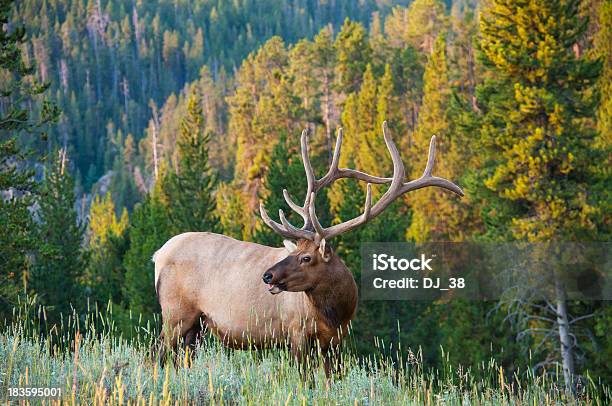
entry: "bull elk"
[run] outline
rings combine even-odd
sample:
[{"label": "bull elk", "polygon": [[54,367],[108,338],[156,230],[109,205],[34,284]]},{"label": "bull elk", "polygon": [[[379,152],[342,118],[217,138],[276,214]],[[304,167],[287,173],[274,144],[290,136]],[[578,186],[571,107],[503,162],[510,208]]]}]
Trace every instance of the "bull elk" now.
[{"label": "bull elk", "polygon": [[[346,334],[349,323],[355,314],[358,298],[357,286],[351,273],[327,242],[335,236],[359,227],[380,214],[396,199],[407,192],[426,187],[435,186],[463,195],[462,190],[450,181],[432,175],[435,156],[435,136],[431,139],[427,164],[421,178],[404,183],[405,171],[398,149],[390,137],[385,123],[383,127],[383,135],[393,163],[393,174],[391,178],[375,176],[352,169],[338,168],[343,134],[339,129],[330,169],[322,178],[316,180],[309,158],[307,130],[301,134],[301,153],[307,181],[307,193],[302,207],[295,203],[285,189],[283,195],[289,207],[303,218],[304,224],[300,229],[289,222],[283,212],[279,210],[280,223],[271,219],[260,202],[261,216],[266,225],[286,239],[284,248],[263,246],[255,243],[239,241],[226,236],[207,232],[190,232],[174,236],[154,254],[155,270],[155,286],[161,307],[164,327],[161,338],[169,348],[175,347],[180,336],[186,345],[193,345],[202,328],[208,329],[227,346],[233,348],[259,348],[283,342],[289,343],[292,352],[300,362],[317,344],[323,355],[325,371],[329,378],[333,350]],[[317,192],[340,178],[350,178],[368,182],[363,214],[353,219],[327,228],[322,227],[315,211],[315,200]],[[390,184],[389,188],[373,206],[371,184]]]}]

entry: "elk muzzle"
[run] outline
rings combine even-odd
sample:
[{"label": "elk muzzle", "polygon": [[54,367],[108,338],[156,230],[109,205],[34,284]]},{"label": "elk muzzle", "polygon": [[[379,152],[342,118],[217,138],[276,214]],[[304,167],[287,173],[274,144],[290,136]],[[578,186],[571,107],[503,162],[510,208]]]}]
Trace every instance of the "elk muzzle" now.
[{"label": "elk muzzle", "polygon": [[265,272],[262,277],[263,282],[268,285],[268,291],[273,294],[277,294],[287,290],[287,285],[285,280],[287,275],[287,265],[290,261],[292,257],[288,257],[273,266],[267,270]]},{"label": "elk muzzle", "polygon": [[268,291],[272,294],[276,294],[280,293],[284,290],[283,288],[283,284],[279,282],[279,278],[275,278],[275,272],[269,270],[264,273],[264,274],[262,278],[263,282],[268,285]]}]

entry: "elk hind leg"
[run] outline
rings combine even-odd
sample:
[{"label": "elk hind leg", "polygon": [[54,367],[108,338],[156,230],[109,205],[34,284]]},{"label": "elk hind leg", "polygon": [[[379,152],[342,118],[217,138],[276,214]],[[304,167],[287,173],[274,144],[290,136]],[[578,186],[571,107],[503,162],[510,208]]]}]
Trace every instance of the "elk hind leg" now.
[{"label": "elk hind leg", "polygon": [[196,349],[201,342],[207,327],[206,321],[206,317],[202,314],[189,330],[188,330],[183,337],[183,346],[184,350],[189,352],[190,360],[192,362],[195,355]]},{"label": "elk hind leg", "polygon": [[[166,314],[166,318],[162,313],[163,321],[163,325],[160,337],[160,342],[161,348],[159,352],[159,358],[162,365],[166,360],[168,351],[174,352],[174,362],[177,363],[176,355],[176,351],[179,340],[183,338],[183,342],[189,340],[195,342],[195,332],[192,334],[190,333],[198,323],[200,317],[199,313],[193,313],[180,317],[174,316],[170,314]],[[196,328],[200,328],[198,324]]]}]

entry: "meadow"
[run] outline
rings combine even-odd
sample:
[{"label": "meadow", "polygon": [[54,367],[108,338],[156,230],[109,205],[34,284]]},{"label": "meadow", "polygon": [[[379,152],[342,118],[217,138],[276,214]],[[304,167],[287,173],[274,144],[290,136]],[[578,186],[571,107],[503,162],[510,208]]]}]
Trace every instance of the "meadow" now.
[{"label": "meadow", "polygon": [[[356,357],[348,344],[343,349],[342,377],[327,381],[322,368],[313,360],[314,373],[311,381],[304,382],[287,348],[252,351],[227,350],[215,339],[206,336],[194,356],[190,357],[189,351],[179,350],[176,366],[170,361],[164,367],[150,356],[149,348],[156,336],[149,323],[140,323],[130,338],[119,333],[110,308],[81,317],[70,316],[57,328],[41,335],[41,318],[31,317],[31,313],[16,312],[13,322],[0,333],[0,399],[5,405],[16,401],[8,398],[8,387],[60,387],[63,396],[45,404],[106,404],[143,405],[164,404],[276,404],[291,405],[322,404],[347,404],[364,405],[381,404],[414,405],[447,404],[537,405],[568,404],[607,405],[611,400],[611,390],[586,377],[574,395],[563,390],[562,375],[536,375],[528,371],[510,376],[493,359],[474,368],[465,368],[447,363],[439,371],[424,366],[419,350],[401,349],[390,351],[381,340],[375,343],[379,353],[364,357]],[[40,404],[41,400],[31,399],[24,404]],[[395,357],[385,356],[391,352],[395,352]],[[132,316],[136,326],[139,320]]]}]

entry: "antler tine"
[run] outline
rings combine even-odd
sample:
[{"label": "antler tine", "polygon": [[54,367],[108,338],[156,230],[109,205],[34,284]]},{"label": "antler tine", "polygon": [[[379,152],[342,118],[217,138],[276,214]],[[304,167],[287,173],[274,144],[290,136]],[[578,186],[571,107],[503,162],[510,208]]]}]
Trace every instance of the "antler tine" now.
[{"label": "antler tine", "polygon": [[364,208],[364,212],[362,216],[364,221],[368,220],[370,215],[372,198],[371,185],[372,184],[368,183],[367,186],[366,198]]},{"label": "antler tine", "polygon": [[299,238],[308,239],[313,239],[314,233],[310,231],[298,228],[292,225],[286,218],[282,209],[279,209],[279,217],[285,229],[289,231],[293,234]]},{"label": "antler tine", "polygon": [[308,141],[308,129],[304,129],[302,133],[300,141],[301,143],[301,153],[304,167],[307,180],[307,192],[306,199],[308,199],[312,191],[314,191],[315,187],[316,180],[314,176],[314,172],[311,164],[309,156]]},{"label": "antler tine", "polygon": [[430,177],[435,165],[436,147],[436,137],[434,134],[431,138],[429,148],[427,164],[423,174],[422,177]]},{"label": "antler tine", "polygon": [[308,214],[306,210],[302,207],[295,203],[291,198],[287,190],[288,189],[283,189],[283,195],[287,204],[288,204],[290,208],[296,212],[303,218],[306,224],[309,220]]},{"label": "antler tine", "polygon": [[325,176],[324,176],[317,182],[317,186],[319,189],[325,185],[333,181],[335,175],[337,175],[339,162],[339,156],[340,156],[343,137],[343,129],[339,128],[335,147],[333,155],[331,164],[329,169]]},{"label": "antler tine", "polygon": [[[294,230],[288,229],[274,221],[270,218],[265,209],[262,202],[260,202],[260,214],[265,224],[274,230],[278,234],[286,238],[296,239],[297,238],[302,238],[300,234],[292,231]],[[314,235],[309,238],[314,238]]]},{"label": "antler tine", "polygon": [[316,233],[315,236],[315,241],[318,243],[321,239],[325,238],[326,233],[324,229],[321,225],[316,214],[315,209],[315,192],[311,192],[308,208],[311,220]]},{"label": "antler tine", "polygon": [[393,167],[393,176],[390,187],[385,195],[391,190],[397,190],[402,183],[405,177],[405,171],[403,163],[399,152],[388,131],[387,121],[383,121],[383,135],[385,143],[390,153],[392,159]]},{"label": "antler tine", "polygon": [[405,183],[402,187],[401,194],[411,191],[430,186],[437,186],[448,190],[460,196],[464,196],[463,190],[455,184],[445,179],[431,175],[435,166],[436,146],[436,137],[435,135],[430,139],[429,153],[426,167],[421,177],[415,180]]}]

